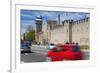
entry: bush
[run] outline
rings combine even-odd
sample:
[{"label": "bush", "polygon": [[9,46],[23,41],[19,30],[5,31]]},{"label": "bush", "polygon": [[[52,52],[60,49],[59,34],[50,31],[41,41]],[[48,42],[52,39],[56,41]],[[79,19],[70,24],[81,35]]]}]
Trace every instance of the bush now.
[{"label": "bush", "polygon": [[90,48],[89,45],[81,45],[80,48],[83,49],[89,49]]}]

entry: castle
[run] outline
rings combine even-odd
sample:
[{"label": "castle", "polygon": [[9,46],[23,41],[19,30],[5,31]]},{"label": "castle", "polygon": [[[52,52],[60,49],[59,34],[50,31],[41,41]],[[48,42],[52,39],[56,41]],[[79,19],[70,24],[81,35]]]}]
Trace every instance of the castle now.
[{"label": "castle", "polygon": [[46,20],[48,21],[43,20],[42,22],[43,22],[41,26],[42,26],[42,31],[37,33],[39,34],[35,36],[38,36],[37,41],[40,45],[41,44],[56,43],[54,44],[60,43],[71,42],[69,43],[76,42],[77,42],[81,45],[89,45],[89,21],[90,23],[89,19],[90,21],[89,17],[87,18],[86,18],[79,20],[75,21],[71,20],[65,20],[61,23],[59,23],[55,20]]}]

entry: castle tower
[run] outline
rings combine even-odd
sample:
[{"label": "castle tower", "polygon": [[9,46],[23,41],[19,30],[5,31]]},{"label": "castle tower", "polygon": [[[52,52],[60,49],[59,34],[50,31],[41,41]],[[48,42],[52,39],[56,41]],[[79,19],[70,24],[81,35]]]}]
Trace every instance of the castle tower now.
[{"label": "castle tower", "polygon": [[65,33],[66,37],[66,41],[65,42],[73,43],[72,42],[72,26],[73,20],[65,20],[64,22],[64,26],[66,34]]},{"label": "castle tower", "polygon": [[37,43],[39,43],[39,39],[38,41],[39,37],[39,33],[42,32],[42,16],[37,16],[35,22],[36,26],[36,30],[35,35],[36,35],[35,39]]},{"label": "castle tower", "polygon": [[73,20],[69,20],[69,43],[72,43],[72,26]]}]

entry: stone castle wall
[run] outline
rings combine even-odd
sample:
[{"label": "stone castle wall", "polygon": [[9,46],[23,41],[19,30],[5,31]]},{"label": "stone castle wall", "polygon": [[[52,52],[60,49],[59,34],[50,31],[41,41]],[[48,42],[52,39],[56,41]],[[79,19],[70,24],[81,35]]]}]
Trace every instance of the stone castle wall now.
[{"label": "stone castle wall", "polygon": [[[85,18],[87,19],[77,20],[79,21],[73,21],[72,24],[72,32],[71,30],[72,33],[71,37],[72,37],[72,42],[77,42],[81,45],[89,45],[89,18]],[[60,28],[56,27],[58,28],[55,27],[55,29],[51,30],[51,37],[50,42],[59,43],[64,43],[68,41],[69,43],[70,39],[69,40],[70,36],[69,36],[71,33],[68,31],[70,31],[69,26],[70,25],[68,20],[64,22],[64,25],[59,27]]]},{"label": "stone castle wall", "polygon": [[90,31],[89,26],[90,22],[89,24],[89,18],[86,18],[81,20],[76,21],[72,21],[71,25],[72,24],[71,28],[72,26],[72,30],[71,31],[69,27],[70,23],[70,20],[66,20],[63,22],[64,23],[60,25],[52,23],[49,24],[49,23],[45,21],[43,25],[45,25],[43,27],[42,34],[40,34],[39,38],[41,39],[40,42],[42,42],[43,45],[43,42],[50,43],[56,43],[54,44],[60,43],[71,42],[69,41],[73,42],[77,42],[81,45],[89,45],[89,29]]}]

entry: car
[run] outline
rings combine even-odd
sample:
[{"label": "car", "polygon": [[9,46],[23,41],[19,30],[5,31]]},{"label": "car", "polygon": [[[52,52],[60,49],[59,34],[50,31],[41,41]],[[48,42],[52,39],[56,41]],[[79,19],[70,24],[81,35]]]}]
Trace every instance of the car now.
[{"label": "car", "polygon": [[53,43],[51,43],[47,45],[47,49],[51,50],[51,49],[55,47],[55,44]]},{"label": "car", "polygon": [[31,52],[31,44],[27,41],[23,41],[25,42],[21,42],[21,53],[27,53]]},{"label": "car", "polygon": [[60,45],[60,48],[62,48],[62,50],[57,51],[57,47],[53,48],[53,49],[48,51],[47,56],[47,61],[58,61],[71,60],[82,60],[82,52],[79,50],[80,48],[76,46],[69,44],[68,45],[64,44],[65,45]]}]

